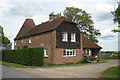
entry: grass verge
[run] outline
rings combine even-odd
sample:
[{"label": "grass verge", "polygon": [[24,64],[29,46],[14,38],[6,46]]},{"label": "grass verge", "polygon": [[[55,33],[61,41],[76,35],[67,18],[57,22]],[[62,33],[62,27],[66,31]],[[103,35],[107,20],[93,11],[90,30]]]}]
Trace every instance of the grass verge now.
[{"label": "grass verge", "polygon": [[111,60],[117,60],[119,59],[109,58],[101,58],[100,61],[104,61]]},{"label": "grass verge", "polygon": [[[119,73],[120,71],[120,66],[115,66],[117,67],[112,67],[105,70],[102,76],[102,78],[106,79],[104,80],[119,80],[120,79]],[[119,78],[119,79],[118,79],[118,78]]]},{"label": "grass verge", "polygon": [[22,68],[44,68],[57,67],[66,67],[79,66],[88,65],[93,64],[106,63],[104,62],[98,62],[86,63],[72,64],[61,64],[55,65],[57,64],[46,63],[42,66],[27,66],[19,64],[11,63],[6,62],[2,62],[2,66],[3,65],[11,67]]}]

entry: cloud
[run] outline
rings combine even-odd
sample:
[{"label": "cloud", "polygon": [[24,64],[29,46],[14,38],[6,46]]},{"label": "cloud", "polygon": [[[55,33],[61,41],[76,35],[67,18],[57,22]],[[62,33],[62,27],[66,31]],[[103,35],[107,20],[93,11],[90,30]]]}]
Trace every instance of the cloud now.
[{"label": "cloud", "polygon": [[97,38],[99,39],[99,43],[98,44],[103,47],[103,50],[117,50],[117,34],[111,32],[111,31],[114,27],[111,13],[110,13],[112,9],[112,5],[106,2],[109,0],[58,0],[60,1],[52,0],[17,0],[1,0],[0,3],[0,25],[2,25],[4,29],[5,35],[10,39],[13,44],[15,42],[13,41],[19,30],[24,22],[26,18],[32,18],[37,26],[39,24],[42,22],[44,22],[48,20],[49,18],[49,16],[48,16],[50,12],[56,12],[54,13],[62,12],[65,8],[66,7],[74,6],[80,8],[84,10],[92,16],[92,20],[93,20],[95,24],[95,28],[99,30],[102,34],[101,37]]},{"label": "cloud", "polygon": [[69,4],[70,4],[76,7],[80,8],[84,10],[88,13],[90,13],[93,19],[99,21],[104,21],[109,19],[113,17],[111,13],[112,9],[113,11],[114,9],[113,5],[109,4],[108,0],[71,0]]},{"label": "cloud", "polygon": [[28,17],[32,17],[32,16],[40,14],[42,11],[42,7],[40,2],[9,2],[10,5],[13,5],[7,9],[9,10],[5,13],[5,15],[18,16]]},{"label": "cloud", "polygon": [[109,13],[100,13],[98,14],[97,15],[96,20],[99,21],[103,21],[108,20],[113,18],[113,15]]},{"label": "cloud", "polygon": [[92,7],[94,8],[94,12],[97,12],[95,13],[94,14],[94,15],[97,21],[104,21],[112,18],[113,16],[111,13],[111,11],[115,10],[113,9],[115,8],[111,5],[107,3],[97,3]]},{"label": "cloud", "polygon": [[111,29],[108,29],[101,31],[101,37],[98,38],[101,38],[103,40],[112,40],[116,39],[118,35],[116,34],[118,33],[115,33],[111,32]]}]

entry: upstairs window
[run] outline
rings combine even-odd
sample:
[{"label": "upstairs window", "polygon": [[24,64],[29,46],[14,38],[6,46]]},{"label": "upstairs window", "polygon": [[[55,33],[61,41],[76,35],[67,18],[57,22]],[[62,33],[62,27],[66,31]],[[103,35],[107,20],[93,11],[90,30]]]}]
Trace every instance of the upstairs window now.
[{"label": "upstairs window", "polygon": [[48,57],[48,49],[46,47],[44,50],[44,56],[47,57]]},{"label": "upstairs window", "polygon": [[29,43],[31,43],[31,35],[29,38]]},{"label": "upstairs window", "polygon": [[62,41],[68,41],[68,33],[66,32],[62,32]]},{"label": "upstairs window", "polygon": [[76,37],[75,33],[71,33],[71,42],[76,42]]}]

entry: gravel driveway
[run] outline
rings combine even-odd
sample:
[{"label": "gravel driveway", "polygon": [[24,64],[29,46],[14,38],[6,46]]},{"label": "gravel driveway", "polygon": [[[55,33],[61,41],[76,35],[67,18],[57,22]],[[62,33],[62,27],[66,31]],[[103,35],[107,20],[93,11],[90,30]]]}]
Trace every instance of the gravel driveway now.
[{"label": "gravel driveway", "polygon": [[55,68],[16,68],[22,70],[23,70],[23,71],[37,74],[45,76],[49,78],[99,78],[101,73],[106,69],[111,67],[119,65],[118,64],[118,60],[110,60],[106,63],[94,64],[82,66],[70,67],[61,67],[57,68],[59,67]]}]

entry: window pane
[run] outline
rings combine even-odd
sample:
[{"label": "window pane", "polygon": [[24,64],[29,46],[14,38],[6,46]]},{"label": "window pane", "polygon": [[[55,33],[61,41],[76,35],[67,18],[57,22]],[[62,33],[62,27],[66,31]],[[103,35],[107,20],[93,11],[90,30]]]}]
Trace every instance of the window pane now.
[{"label": "window pane", "polygon": [[48,57],[48,49],[46,48],[44,49],[45,55],[45,57]]},{"label": "window pane", "polygon": [[73,49],[73,55],[75,55],[75,49]]},{"label": "window pane", "polygon": [[46,55],[48,55],[48,51],[46,47]]},{"label": "window pane", "polygon": [[75,34],[73,33],[71,33],[71,41],[73,42],[77,41],[75,39]]},{"label": "window pane", "polygon": [[67,51],[67,55],[69,55],[69,51]]},{"label": "window pane", "polygon": [[63,50],[63,56],[67,55],[66,54],[66,50],[64,48]]},{"label": "window pane", "polygon": [[72,51],[70,51],[70,55],[72,55]]},{"label": "window pane", "polygon": [[74,36],[75,35],[71,34],[71,40],[74,40]]},{"label": "window pane", "polygon": [[65,33],[62,34],[63,39],[65,39]]},{"label": "window pane", "polygon": [[62,34],[62,41],[67,41],[67,34],[68,33],[64,32]]}]

